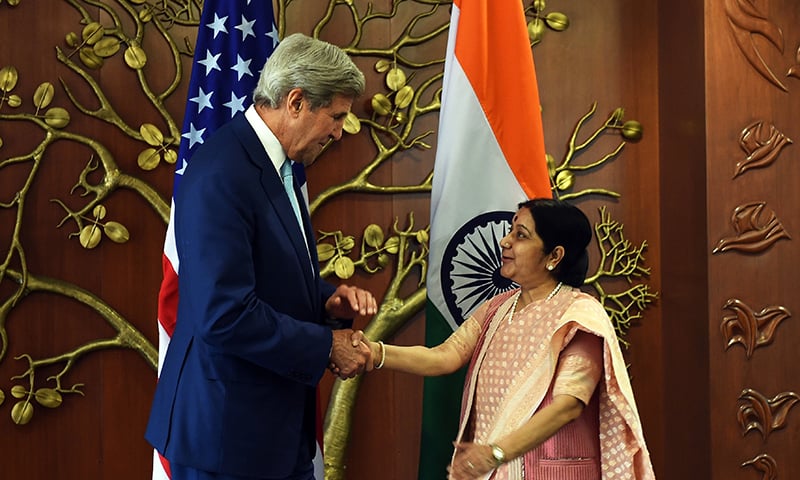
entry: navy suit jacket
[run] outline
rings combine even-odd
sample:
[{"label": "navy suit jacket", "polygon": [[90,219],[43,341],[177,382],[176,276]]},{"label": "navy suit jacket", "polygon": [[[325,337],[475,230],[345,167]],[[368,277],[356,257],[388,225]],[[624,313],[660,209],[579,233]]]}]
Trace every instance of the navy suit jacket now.
[{"label": "navy suit jacket", "polygon": [[176,326],[161,370],[146,433],[147,440],[171,462],[213,472],[263,478],[286,477],[298,462],[310,461],[315,451],[315,387],[328,366],[332,340],[331,326],[326,323],[324,304],[335,288],[320,279],[312,227],[304,205],[305,240],[277,172],[244,114],[238,114],[198,149],[184,173],[175,198],[175,232],[179,261],[179,301]]}]

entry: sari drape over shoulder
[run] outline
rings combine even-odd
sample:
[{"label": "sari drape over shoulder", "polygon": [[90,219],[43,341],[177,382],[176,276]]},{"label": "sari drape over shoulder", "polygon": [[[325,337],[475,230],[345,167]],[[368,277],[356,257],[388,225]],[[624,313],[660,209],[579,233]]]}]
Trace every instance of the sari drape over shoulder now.
[{"label": "sari drape over shoulder", "polygon": [[[526,334],[515,339],[515,367],[506,369],[484,369],[487,356],[493,341],[509,341],[497,332],[508,327],[505,323],[518,290],[504,293],[491,300],[483,321],[483,328],[470,363],[464,388],[460,423],[457,442],[468,441],[495,442],[526,423],[548,398],[560,353],[580,329],[603,338],[603,375],[598,386],[600,466],[603,480],[650,480],[655,478],[645,441],[625,362],[611,321],[600,303],[591,296],[576,289],[565,287],[550,300],[533,302],[514,314],[514,322],[524,322]],[[505,376],[500,380],[507,387],[492,418],[481,417],[482,430],[476,439],[471,438],[475,424],[476,389],[479,382],[479,372],[482,379],[487,375]],[[535,449],[497,468],[501,477],[513,479],[551,479],[541,467],[536,455],[541,449]],[[555,439],[559,432],[545,442]],[[569,479],[562,475],[554,478]]]}]

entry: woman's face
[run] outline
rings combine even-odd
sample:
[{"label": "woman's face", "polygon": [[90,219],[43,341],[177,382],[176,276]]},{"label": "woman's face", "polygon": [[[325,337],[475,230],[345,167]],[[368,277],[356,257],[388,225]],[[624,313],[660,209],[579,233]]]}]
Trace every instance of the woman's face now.
[{"label": "woman's face", "polygon": [[533,288],[551,278],[551,274],[546,268],[551,256],[544,252],[544,243],[536,232],[534,220],[528,208],[523,207],[519,209],[512,222],[512,227],[509,233],[500,242],[502,250],[502,264],[500,272],[502,276],[515,282],[524,287]]}]

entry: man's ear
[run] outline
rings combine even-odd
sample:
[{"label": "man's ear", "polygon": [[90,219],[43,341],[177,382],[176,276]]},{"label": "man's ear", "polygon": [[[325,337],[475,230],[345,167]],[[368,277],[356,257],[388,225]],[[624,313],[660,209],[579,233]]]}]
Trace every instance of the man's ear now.
[{"label": "man's ear", "polygon": [[299,114],[301,110],[303,105],[304,97],[302,89],[298,88],[293,88],[295,89],[290,90],[286,98],[286,106],[290,114],[295,115]]}]

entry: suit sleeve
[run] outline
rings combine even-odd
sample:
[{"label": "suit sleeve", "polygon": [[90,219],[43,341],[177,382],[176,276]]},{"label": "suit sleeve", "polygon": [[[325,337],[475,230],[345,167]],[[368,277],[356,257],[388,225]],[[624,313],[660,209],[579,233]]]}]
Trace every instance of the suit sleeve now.
[{"label": "suit sleeve", "polygon": [[[323,323],[333,329],[341,329],[352,328],[353,320],[352,318],[332,318],[326,313],[323,320]],[[320,280],[320,290],[322,293],[321,301],[324,306],[325,304],[335,291],[336,287],[321,279]]]}]

